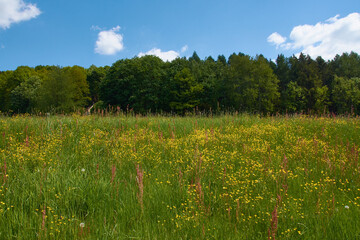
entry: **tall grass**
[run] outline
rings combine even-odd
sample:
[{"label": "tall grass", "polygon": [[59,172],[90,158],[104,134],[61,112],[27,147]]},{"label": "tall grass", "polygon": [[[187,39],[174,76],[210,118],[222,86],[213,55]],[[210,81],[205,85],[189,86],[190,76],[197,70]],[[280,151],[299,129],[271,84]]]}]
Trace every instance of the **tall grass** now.
[{"label": "tall grass", "polygon": [[224,115],[220,117],[145,117],[120,115],[116,116],[75,116],[69,117],[61,116],[39,117],[1,117],[0,123],[0,239],[262,239],[360,239],[360,229],[358,221],[360,214],[360,168],[359,163],[360,125],[359,119],[335,117],[327,118],[299,116],[295,117],[269,117]]}]

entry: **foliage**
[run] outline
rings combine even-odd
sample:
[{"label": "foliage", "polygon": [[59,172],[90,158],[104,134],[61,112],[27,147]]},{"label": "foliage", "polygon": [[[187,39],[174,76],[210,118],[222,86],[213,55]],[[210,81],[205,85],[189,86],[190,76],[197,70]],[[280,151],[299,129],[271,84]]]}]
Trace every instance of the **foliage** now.
[{"label": "foliage", "polygon": [[249,56],[241,54],[238,55],[234,54],[229,58],[229,72],[228,79],[225,83],[227,87],[227,94],[229,98],[229,102],[233,103],[233,108],[236,110],[251,112],[263,112],[261,113],[273,112],[279,97],[278,88],[278,83],[279,81],[273,72],[269,64],[264,57],[259,56],[255,59],[251,59]]},{"label": "foliage", "polygon": [[74,66],[72,67],[68,67],[61,69],[64,71],[65,77],[69,79],[69,83],[71,87],[72,97],[71,99],[73,103],[72,103],[75,107],[79,107],[87,105],[92,100],[89,96],[90,93],[89,88],[87,81],[87,77],[86,70],[82,67],[78,66]]},{"label": "foliage", "polygon": [[31,76],[20,84],[15,89],[11,91],[11,109],[13,109],[18,112],[21,113],[31,112],[31,109],[36,108],[37,105],[39,100],[39,90],[41,86],[41,79],[37,76]]},{"label": "foliage", "polygon": [[34,68],[23,66],[18,67],[15,71],[0,72],[0,111],[12,113],[39,112],[64,112],[69,113],[81,108],[87,108],[100,100],[105,107],[110,106],[137,113],[173,113],[183,115],[187,112],[200,111],[210,113],[214,112],[218,114],[225,111],[269,114],[290,112],[321,113],[332,112],[342,114],[348,112],[359,114],[357,95],[357,78],[360,78],[360,58],[358,54],[353,52],[335,56],[334,60],[326,61],[319,56],[314,60],[310,56],[302,54],[296,56],[286,57],[280,54],[274,62],[268,60],[261,55],[251,57],[243,53],[233,54],[227,59],[223,55],[219,55],[216,60],[210,56],[202,60],[195,51],[190,58],[178,58],[170,62],[164,62],[156,56],[135,57],[131,59],[123,59],[116,62],[111,66],[97,67],[93,65],[86,69],[79,66],[66,67],[52,66],[38,66]]},{"label": "foliage", "polygon": [[99,101],[99,97],[100,85],[104,78],[105,78],[108,67],[97,67],[93,65],[88,69],[87,70],[87,77],[86,79],[88,83],[90,95],[92,102],[94,103],[98,101]]},{"label": "foliage", "polygon": [[360,78],[350,78],[350,79],[343,77],[338,77],[336,76],[334,81],[333,90],[333,97],[335,105],[337,112],[342,113],[354,113],[359,114],[360,112]]},{"label": "foliage", "polygon": [[188,68],[184,68],[184,69],[176,74],[173,80],[175,85],[172,93],[174,100],[170,103],[170,107],[174,110],[179,113],[183,113],[187,110],[190,110],[199,105],[199,101],[197,96],[203,91],[202,85],[198,84]]}]

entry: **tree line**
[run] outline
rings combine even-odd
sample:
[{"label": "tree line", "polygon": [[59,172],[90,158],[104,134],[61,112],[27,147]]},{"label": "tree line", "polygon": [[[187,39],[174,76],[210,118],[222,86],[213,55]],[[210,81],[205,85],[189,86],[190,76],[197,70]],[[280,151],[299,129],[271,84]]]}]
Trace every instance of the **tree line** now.
[{"label": "tree line", "polygon": [[136,57],[117,61],[112,66],[98,67],[92,65],[88,69],[78,66],[67,67],[53,66],[38,66],[34,68],[20,65],[16,70],[0,72],[0,111],[8,113],[61,112],[67,113],[93,105],[97,108],[104,108],[114,106],[125,111],[131,110],[137,113],[175,113],[181,115],[193,110],[217,112],[226,111],[233,111],[264,114],[305,112],[312,113],[334,112],[340,114],[351,113],[360,115],[360,56],[354,52],[337,55],[334,59],[327,61],[320,57],[313,59],[307,55],[286,57],[280,54],[274,62],[260,55],[253,57],[242,53],[230,55],[228,59],[222,55],[215,59],[208,57],[202,60],[195,52],[188,58],[178,58],[170,62],[165,62],[155,56]]}]

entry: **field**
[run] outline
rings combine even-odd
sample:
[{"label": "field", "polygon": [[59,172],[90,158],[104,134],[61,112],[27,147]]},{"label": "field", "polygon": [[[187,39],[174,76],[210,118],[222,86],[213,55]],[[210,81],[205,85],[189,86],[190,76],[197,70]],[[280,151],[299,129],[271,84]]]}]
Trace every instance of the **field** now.
[{"label": "field", "polygon": [[359,162],[360,140],[360,119],[341,117],[309,117],[300,115],[292,117],[261,117],[245,115],[226,115],[218,117],[141,117],[120,115],[116,116],[73,116],[30,117],[0,117],[0,239],[329,239],[360,239],[360,167]]}]

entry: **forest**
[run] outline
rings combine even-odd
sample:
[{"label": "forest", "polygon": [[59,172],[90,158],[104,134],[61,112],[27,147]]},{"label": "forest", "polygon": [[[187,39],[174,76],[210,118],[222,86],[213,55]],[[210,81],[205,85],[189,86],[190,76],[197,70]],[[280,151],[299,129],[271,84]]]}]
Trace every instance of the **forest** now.
[{"label": "forest", "polygon": [[71,113],[94,105],[94,109],[114,108],[142,114],[149,113],[168,113],[182,115],[195,110],[209,113],[234,112],[241,112],[261,114],[311,113],[360,114],[360,56],[354,52],[337,55],[334,59],[327,61],[320,57],[314,59],[302,53],[298,56],[286,57],[280,54],[274,62],[261,55],[254,57],[241,53],[233,54],[227,58],[221,54],[216,60],[210,56],[202,60],[195,51],[190,58],[178,58],[170,62],[165,62],[155,56],[146,56],[118,60],[111,66],[97,67],[93,65],[88,68],[77,66],[62,67],[58,66],[38,66],[34,67],[20,66],[14,71],[0,71],[0,111],[5,114],[38,113]]}]

